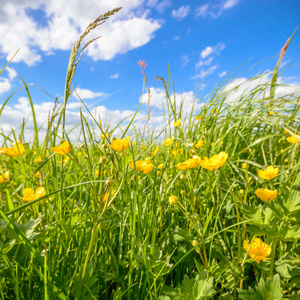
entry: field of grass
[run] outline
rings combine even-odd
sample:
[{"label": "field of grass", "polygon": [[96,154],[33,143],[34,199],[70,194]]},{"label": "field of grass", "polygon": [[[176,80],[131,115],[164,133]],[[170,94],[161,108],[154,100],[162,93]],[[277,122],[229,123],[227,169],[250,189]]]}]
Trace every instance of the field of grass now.
[{"label": "field of grass", "polygon": [[[156,299],[164,300],[229,299],[300,299],[300,173],[299,148],[300,142],[299,93],[276,93],[283,86],[278,84],[278,69],[289,42],[284,47],[270,81],[257,85],[232,101],[227,101],[238,87],[229,90],[227,86],[216,88],[204,100],[200,110],[191,110],[190,115],[184,115],[170,96],[171,81],[160,78],[166,91],[165,126],[161,132],[148,132],[135,126],[135,116],[114,128],[107,127],[90,115],[91,123],[81,112],[80,140],[70,140],[70,132],[65,132],[65,113],[68,99],[73,90],[72,81],[81,51],[83,38],[116,10],[98,17],[75,44],[71,54],[65,87],[64,104],[57,106],[48,120],[46,134],[40,139],[37,123],[32,137],[24,136],[25,123],[19,133],[1,134],[4,140],[0,152],[0,299]],[[36,113],[28,90],[34,121]],[[9,99],[0,108],[0,117]],[[94,127],[101,131],[101,136],[94,133]],[[261,75],[250,79],[248,83],[261,78]]]}]

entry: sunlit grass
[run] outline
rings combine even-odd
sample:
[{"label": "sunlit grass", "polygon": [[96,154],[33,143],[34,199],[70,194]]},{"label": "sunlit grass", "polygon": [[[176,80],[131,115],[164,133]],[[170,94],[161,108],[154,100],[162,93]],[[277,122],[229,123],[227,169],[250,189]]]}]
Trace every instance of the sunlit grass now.
[{"label": "sunlit grass", "polygon": [[[81,122],[78,127],[80,140],[71,139],[65,128],[65,112],[68,99],[73,90],[72,81],[76,67],[81,37],[73,49],[67,74],[65,98],[62,106],[56,106],[49,118],[44,139],[39,138],[39,130],[35,120],[33,137],[25,137],[23,125],[18,137],[13,130],[9,135],[2,134],[4,142],[0,151],[1,164],[0,169],[0,294],[3,299],[128,299],[202,299],[201,297],[220,299],[248,299],[250,294],[259,298],[262,294],[294,299],[299,287],[300,190],[299,149],[299,94],[276,95],[278,65],[271,81],[254,87],[234,100],[230,97],[236,90],[224,85],[211,92],[199,110],[191,110],[187,116],[183,114],[182,105],[176,106],[175,100],[170,98],[169,85],[161,78],[166,94],[165,125],[160,133],[155,130],[148,133],[150,113],[144,128],[140,130],[135,125],[136,114],[114,128],[107,128],[90,113],[93,125],[87,119],[85,114],[81,113]],[[89,26],[85,34],[116,11],[112,11],[99,18]],[[36,113],[28,90],[27,90],[33,117]],[[94,134],[94,126],[100,130],[102,136]],[[145,82],[147,88],[146,68],[142,68]],[[0,116],[6,104],[6,100],[0,111]]]}]

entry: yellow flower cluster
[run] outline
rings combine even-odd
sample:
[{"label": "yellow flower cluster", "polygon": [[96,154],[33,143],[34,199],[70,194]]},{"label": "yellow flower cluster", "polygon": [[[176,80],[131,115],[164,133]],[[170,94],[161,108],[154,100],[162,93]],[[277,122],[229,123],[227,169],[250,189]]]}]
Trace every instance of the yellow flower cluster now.
[{"label": "yellow flower cluster", "polygon": [[[150,160],[144,160],[146,161],[140,160],[139,160],[135,162],[135,166],[137,171],[140,172],[144,172],[142,173],[146,174],[152,171],[154,166],[151,162]],[[134,166],[133,162],[130,162],[129,165],[132,170],[134,170]]]},{"label": "yellow flower cluster", "polygon": [[0,153],[5,154],[6,154],[12,157],[16,157],[25,153],[25,151],[24,147],[22,143],[18,142],[14,147],[6,148],[0,148]]},{"label": "yellow flower cluster", "polygon": [[253,242],[251,246],[250,251],[249,248],[250,246],[249,242],[245,240],[244,239],[243,245],[244,249],[248,252],[248,249],[249,251],[249,256],[252,258],[259,264],[261,260],[267,259],[271,259],[272,258],[267,258],[268,255],[270,255],[272,248],[268,245],[264,243],[258,238],[254,238]]},{"label": "yellow flower cluster", "polygon": [[119,139],[117,139],[113,140],[112,144],[108,146],[110,147],[116,151],[117,152],[119,152],[123,150],[128,148],[129,147],[129,143],[130,137],[126,137],[125,140]]}]

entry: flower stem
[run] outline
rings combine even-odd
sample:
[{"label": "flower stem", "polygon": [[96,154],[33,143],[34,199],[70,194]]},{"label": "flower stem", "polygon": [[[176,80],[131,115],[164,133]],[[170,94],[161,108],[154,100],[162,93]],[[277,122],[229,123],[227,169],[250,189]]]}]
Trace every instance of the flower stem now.
[{"label": "flower stem", "polygon": [[274,265],[275,260],[276,248],[278,241],[278,239],[276,238],[273,243],[272,248],[271,260],[270,269],[270,279],[274,278],[273,277],[273,273]]}]

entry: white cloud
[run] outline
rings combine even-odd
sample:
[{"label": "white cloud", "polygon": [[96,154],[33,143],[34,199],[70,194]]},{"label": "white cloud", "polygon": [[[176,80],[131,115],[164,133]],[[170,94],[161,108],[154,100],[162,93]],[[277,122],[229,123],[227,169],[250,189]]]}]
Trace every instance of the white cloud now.
[{"label": "white cloud", "polygon": [[174,36],[173,39],[173,40],[178,41],[180,38],[180,36],[176,35],[178,36]]},{"label": "white cloud", "polygon": [[184,67],[189,63],[190,59],[188,56],[189,55],[184,55],[181,57],[182,63],[182,67]]},{"label": "white cloud", "polygon": [[116,79],[119,78],[119,74],[117,72],[116,74],[110,75],[111,80],[112,79]]},{"label": "white cloud", "polygon": [[203,5],[199,6],[196,10],[196,16],[208,17],[215,18],[213,19],[220,17],[226,10],[230,9],[238,4],[240,0],[219,0],[215,1],[212,1]]},{"label": "white cloud", "polygon": [[86,89],[78,88],[76,88],[76,92],[75,94],[73,91],[73,96],[77,97],[76,93],[78,94],[78,96],[82,99],[92,99],[94,98],[106,96],[108,94],[101,92],[94,92],[90,90]]},{"label": "white cloud", "polygon": [[[73,0],[72,2],[65,0],[44,0],[22,1],[16,1],[12,4],[10,0],[1,0],[0,34],[1,38],[0,43],[0,51],[5,54],[7,59],[10,59],[16,51],[20,48],[19,52],[16,56],[13,61],[16,62],[22,61],[29,65],[33,65],[42,60],[42,54],[50,55],[56,50],[70,50],[77,39],[89,23],[101,14],[118,6],[124,6],[117,14],[113,16],[91,34],[90,38],[101,35],[103,37],[95,43],[93,49],[89,49],[87,55],[91,56],[94,60],[103,59],[111,59],[116,55],[120,53],[124,53],[147,43],[154,37],[154,32],[162,26],[162,21],[148,19],[143,0],[135,0],[127,1],[125,6],[122,0],[113,0],[109,1],[103,0]],[[32,12],[38,13],[45,19],[42,25],[38,21],[32,17]],[[107,43],[113,43],[108,46]]]},{"label": "white cloud", "polygon": [[190,9],[189,5],[185,6],[181,6],[178,10],[172,10],[172,17],[175,18],[179,21],[181,21],[185,18],[186,18],[190,11]]},{"label": "white cloud", "polygon": [[171,2],[170,0],[149,0],[147,4],[147,6],[155,9],[159,12],[162,13],[169,7],[170,7],[172,3]]},{"label": "white cloud", "polygon": [[[199,73],[196,75],[196,78],[201,78],[205,77],[209,75],[212,75],[217,68],[219,67],[218,65],[214,65],[206,69],[201,69]],[[195,77],[191,78],[194,79]]]},{"label": "white cloud", "polygon": [[201,53],[201,58],[204,59],[208,56],[213,52],[213,48],[211,46],[207,46]]},{"label": "white cloud", "polygon": [[219,77],[223,77],[227,75],[227,71],[224,70],[223,72],[219,74]]},{"label": "white cloud", "polygon": [[115,55],[119,54],[123,54],[135,48],[137,48],[146,44],[154,37],[154,32],[162,26],[161,22],[154,20],[149,20],[138,18],[134,18],[127,20],[119,20],[112,23],[106,23],[102,28],[103,34],[102,38],[92,43],[87,49],[87,53],[95,60],[108,60],[112,59]]},{"label": "white cloud", "polygon": [[6,67],[4,71],[5,72],[7,72],[8,77],[3,77],[3,75],[4,73],[1,74],[0,83],[0,94],[3,94],[7,92],[11,89],[13,80],[17,76],[15,71],[14,69],[10,67]]},{"label": "white cloud", "polygon": [[[177,112],[179,112],[180,107],[183,102],[182,110],[182,114],[185,116],[188,115],[191,111],[191,110],[194,105],[194,110],[199,110],[202,105],[202,104],[197,103],[198,101],[193,91],[189,91],[187,92],[171,94],[170,98],[173,104],[174,102],[176,107]],[[150,95],[151,93],[150,102],[150,107],[156,108],[160,110],[168,108],[167,107],[167,103],[165,90],[161,88],[158,88],[150,87]],[[147,104],[148,100],[148,93],[145,93],[142,97],[142,103]]]},{"label": "white cloud", "polygon": [[212,61],[214,60],[214,56],[219,55],[221,50],[225,49],[225,44],[219,42],[219,43],[214,46],[208,46],[201,52],[200,57],[201,57],[200,61],[196,63],[196,68],[200,68],[200,72],[195,76],[198,78],[202,78],[209,75],[213,74],[215,70],[219,67],[219,65],[215,65],[211,66]]}]

